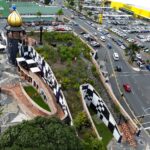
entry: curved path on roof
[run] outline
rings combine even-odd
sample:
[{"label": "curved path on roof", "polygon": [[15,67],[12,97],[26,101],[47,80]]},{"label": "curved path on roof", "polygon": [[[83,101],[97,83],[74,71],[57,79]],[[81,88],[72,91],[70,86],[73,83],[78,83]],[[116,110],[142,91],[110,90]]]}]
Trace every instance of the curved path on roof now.
[{"label": "curved path on roof", "polygon": [[9,85],[4,86],[6,87],[2,87],[2,91],[6,92],[14,97],[17,101],[19,106],[24,113],[26,115],[31,119],[37,116],[46,116],[47,114],[41,111],[36,107],[30,103],[26,96],[24,94],[22,90],[20,85],[18,84],[11,84]]}]

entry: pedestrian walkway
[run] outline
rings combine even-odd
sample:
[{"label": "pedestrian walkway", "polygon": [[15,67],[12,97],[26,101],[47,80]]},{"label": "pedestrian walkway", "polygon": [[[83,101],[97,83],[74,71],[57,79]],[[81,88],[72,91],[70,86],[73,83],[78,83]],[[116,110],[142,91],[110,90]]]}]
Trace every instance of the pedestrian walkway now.
[{"label": "pedestrian walkway", "polygon": [[47,114],[43,112],[36,107],[32,105],[22,91],[21,86],[18,84],[10,84],[8,85],[4,86],[6,87],[2,87],[2,92],[3,90],[9,92],[17,101],[19,106],[24,113],[25,114],[30,118],[32,119],[33,118],[37,116],[47,116]]}]

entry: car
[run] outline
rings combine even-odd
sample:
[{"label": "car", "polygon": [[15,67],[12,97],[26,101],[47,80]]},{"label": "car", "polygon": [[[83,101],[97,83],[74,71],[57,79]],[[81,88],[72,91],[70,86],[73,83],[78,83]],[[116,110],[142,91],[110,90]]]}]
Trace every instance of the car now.
[{"label": "car", "polygon": [[146,47],[142,50],[147,53],[150,52],[150,50]]},{"label": "car", "polygon": [[126,92],[131,92],[131,86],[127,83],[122,85],[124,86],[123,87]]},{"label": "car", "polygon": [[111,35],[109,34],[106,35],[108,36],[106,37],[111,38]]},{"label": "car", "polygon": [[88,38],[91,36],[88,34],[83,34],[83,37],[87,39]]},{"label": "car", "polygon": [[105,42],[105,36],[100,36],[100,40],[104,42]]},{"label": "car", "polygon": [[136,58],[140,60],[142,59],[141,54],[137,53],[136,54]]},{"label": "car", "polygon": [[116,66],[115,69],[115,71],[120,72],[122,71],[122,68],[120,66]]},{"label": "car", "polygon": [[113,56],[114,60],[118,61],[119,59],[119,54],[115,52],[114,51]]},{"label": "car", "polygon": [[71,15],[71,19],[74,19],[74,15]]},{"label": "car", "polygon": [[112,48],[111,44],[108,43],[107,46],[110,50]]},{"label": "car", "polygon": [[94,35],[97,36],[97,32],[94,32]]},{"label": "car", "polygon": [[145,68],[145,64],[144,66],[145,62],[143,60],[139,60],[136,62],[139,67],[141,68]]},{"label": "car", "polygon": [[146,69],[150,71],[150,64],[148,65],[146,65]]},{"label": "car", "polygon": [[83,31],[79,33],[82,35],[87,33]]},{"label": "car", "polygon": [[121,49],[125,50],[127,48],[123,45],[119,46],[121,47]]},{"label": "car", "polygon": [[98,42],[94,41],[93,40],[90,44],[94,47],[100,47],[100,44]]}]

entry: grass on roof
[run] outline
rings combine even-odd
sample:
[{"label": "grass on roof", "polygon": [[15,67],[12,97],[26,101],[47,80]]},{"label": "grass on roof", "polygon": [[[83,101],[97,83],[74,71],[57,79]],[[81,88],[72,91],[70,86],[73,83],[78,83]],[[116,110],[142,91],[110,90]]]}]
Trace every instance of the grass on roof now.
[{"label": "grass on roof", "polygon": [[32,100],[42,108],[50,112],[51,111],[47,103],[45,102],[44,101],[41,96],[34,87],[30,86],[24,86],[24,89],[28,95],[29,95]]}]

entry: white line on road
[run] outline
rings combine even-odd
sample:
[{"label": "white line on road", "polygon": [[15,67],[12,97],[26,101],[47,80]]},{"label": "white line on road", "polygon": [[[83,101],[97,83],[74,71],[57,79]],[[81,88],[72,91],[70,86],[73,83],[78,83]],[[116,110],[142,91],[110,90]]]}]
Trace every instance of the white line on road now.
[{"label": "white line on road", "polygon": [[150,124],[150,122],[146,122],[142,123],[142,125],[149,124]]}]

